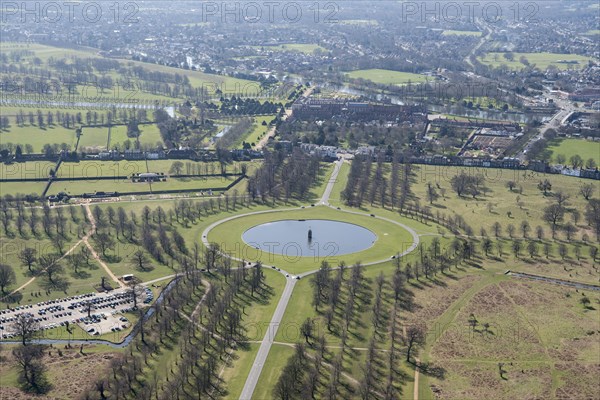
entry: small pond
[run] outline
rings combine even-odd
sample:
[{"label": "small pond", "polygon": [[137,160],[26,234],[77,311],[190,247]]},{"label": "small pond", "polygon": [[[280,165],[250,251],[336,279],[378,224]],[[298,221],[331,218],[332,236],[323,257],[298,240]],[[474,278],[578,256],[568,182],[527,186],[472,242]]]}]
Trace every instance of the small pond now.
[{"label": "small pond", "polygon": [[[311,220],[283,220],[266,223],[255,226],[245,231],[242,235],[243,241],[250,246],[271,253],[293,258],[300,257],[328,257],[358,252],[370,248],[378,237],[370,230],[361,226],[344,222],[328,220],[309,219]],[[309,239],[309,230],[313,235]]]}]

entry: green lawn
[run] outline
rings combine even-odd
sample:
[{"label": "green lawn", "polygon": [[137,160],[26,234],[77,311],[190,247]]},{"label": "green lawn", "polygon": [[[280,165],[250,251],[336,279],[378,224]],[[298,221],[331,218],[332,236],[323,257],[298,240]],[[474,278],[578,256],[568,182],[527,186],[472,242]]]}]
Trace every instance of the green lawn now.
[{"label": "green lawn", "polygon": [[254,392],[253,394],[253,398],[263,400],[276,398],[273,394],[273,390],[288,360],[294,353],[294,348],[289,346],[283,345],[273,344],[268,355],[263,368]]},{"label": "green lawn", "polygon": [[[384,260],[409,247],[412,242],[412,236],[402,228],[386,221],[368,216],[350,214],[323,206],[319,207],[259,214],[241,217],[218,225],[209,232],[208,241],[220,243],[223,250],[233,253],[238,259],[261,260],[268,265],[276,265],[292,273],[304,272],[318,268],[324,259],[334,265],[343,260],[349,265],[358,261],[369,262]],[[300,257],[295,253],[287,257],[255,249],[243,242],[241,238],[243,232],[255,225],[284,219],[326,219],[342,221],[366,227],[377,235],[377,239],[374,245],[368,249],[360,252],[343,255],[329,255],[326,249],[321,249],[320,254],[300,255]]]},{"label": "green lawn", "polygon": [[[252,341],[259,341],[263,339],[281,295],[283,289],[286,283],[286,278],[280,273],[269,269],[265,269],[265,282],[271,289],[271,294],[268,302],[255,304],[249,309],[247,309],[243,318],[243,327],[246,333],[247,340]],[[247,376],[250,371],[260,345],[257,343],[249,343],[247,348],[241,347],[234,353],[232,362],[223,372],[222,378],[227,384],[227,399],[238,399],[246,380]]]},{"label": "green lawn", "polygon": [[308,54],[314,53],[317,49],[325,53],[328,50],[316,44],[291,44],[271,45],[257,46],[253,46],[254,48],[266,51],[270,51],[283,52],[287,51],[296,52],[300,52]]},{"label": "green lawn", "polygon": [[60,144],[65,143],[72,149],[76,142],[75,129],[67,129],[61,126],[55,125],[41,129],[37,126],[33,126],[25,125],[21,127],[12,124],[10,130],[0,132],[0,142],[4,144],[9,143],[16,145],[21,145],[24,150],[26,144],[30,144],[36,153],[41,152],[44,144]]},{"label": "green lawn", "polygon": [[374,26],[378,25],[378,21],[373,19],[345,19],[343,20],[339,20],[339,24],[349,25],[370,26]]},{"label": "green lawn", "polygon": [[167,182],[156,182],[151,184],[152,190],[156,191],[171,190],[187,190],[196,189],[200,190],[207,189],[224,189],[236,180],[238,177],[211,177],[209,178],[167,178]]},{"label": "green lawn", "polygon": [[[525,57],[528,61],[530,65],[534,65],[538,68],[543,70],[547,69],[551,65],[561,70],[574,69],[580,69],[586,66],[588,62],[591,58],[574,54],[539,53],[513,53],[514,57],[513,61],[510,61],[505,58],[505,53],[488,53],[483,57],[479,58],[479,61],[484,64],[493,67],[498,67],[502,65],[506,65],[512,69],[522,69],[526,66],[520,61],[521,57]],[[559,60],[578,61],[578,64],[572,64],[558,63]]]},{"label": "green lawn", "polygon": [[87,148],[93,148],[97,150],[105,150],[107,146],[108,136],[108,127],[94,127],[92,128],[84,128],[82,132],[82,136],[80,138],[79,145],[80,149]]},{"label": "green lawn", "polygon": [[[263,135],[266,134],[271,127],[268,124],[275,118],[274,114],[273,116],[266,116],[254,117],[254,121],[253,128],[246,137],[242,138],[236,146],[240,147],[242,142],[244,141],[253,145],[258,144]],[[267,124],[268,125],[263,125],[263,122]]]},{"label": "green lawn", "polygon": [[341,194],[345,187],[347,182],[348,176],[350,169],[350,164],[345,162],[342,165],[340,170],[338,174],[337,180],[330,195],[329,203],[333,205],[338,206],[342,205]]},{"label": "green lawn", "polygon": [[[127,176],[137,173],[142,173],[147,172],[146,161],[112,161],[90,160],[76,162],[63,162],[60,167],[57,176],[61,178],[80,177],[86,177],[91,179],[102,176],[106,177]],[[164,172],[162,171],[151,171],[154,172]]]},{"label": "green lawn", "polygon": [[478,37],[482,36],[482,32],[478,31],[468,31],[450,30],[446,30],[441,34],[444,36],[456,35],[461,36],[471,36]]},{"label": "green lawn", "polygon": [[28,162],[15,162],[10,164],[0,163],[0,179],[24,179],[47,178],[51,169],[55,167],[56,163],[47,161],[30,161]]},{"label": "green lawn", "polygon": [[223,371],[221,377],[226,384],[226,390],[227,392],[224,399],[237,400],[242,392],[244,385],[258,351],[260,344],[256,343],[250,343],[243,348],[238,348],[232,356],[230,363]]},{"label": "green lawn", "polygon": [[82,195],[83,193],[104,192],[117,192],[121,193],[130,192],[145,192],[150,190],[150,184],[143,182],[133,182],[129,179],[118,179],[105,180],[93,180],[71,181],[63,181],[53,182],[47,194],[49,195],[56,194],[60,192],[64,192],[70,195]]},{"label": "green lawn", "polygon": [[7,194],[15,195],[20,194],[28,195],[29,194],[34,194],[41,195],[47,183],[45,182],[28,182],[24,183],[20,182],[0,182],[0,195],[3,196]]},{"label": "green lawn", "polygon": [[[224,93],[240,93],[251,94],[260,92],[260,86],[257,82],[225,76],[205,73],[199,71],[187,70],[160,65],[129,60],[116,59],[121,63],[128,66],[140,66],[150,71],[164,72],[172,74],[184,75],[188,77],[192,86],[196,88],[205,87],[209,93],[213,93],[216,89],[220,89]],[[8,42],[1,44],[2,52],[20,49],[26,49],[35,52],[35,56],[39,57],[45,65],[51,56],[56,59],[67,59],[73,56],[83,58],[100,57],[95,50],[79,50],[65,49],[57,47],[37,44],[24,44]],[[168,97],[154,95],[149,93],[139,92],[131,92],[123,91],[123,88],[119,88],[118,98],[125,98],[129,96],[133,99],[144,101],[157,100],[174,100]],[[110,93],[107,91],[103,94],[99,94],[95,92],[96,87],[88,87],[88,92],[87,97],[92,98],[99,96],[115,98],[115,93]],[[114,79],[120,77],[116,71],[110,71],[109,75]],[[25,57],[22,61],[23,65],[29,65],[32,61]],[[303,45],[299,45],[301,50]]]},{"label": "green lawn", "polygon": [[346,73],[346,76],[353,79],[360,79],[369,80],[377,84],[390,85],[404,85],[409,83],[415,83],[424,82],[431,78],[424,75],[381,69],[368,69],[364,70],[359,70]]},{"label": "green lawn", "polygon": [[594,142],[583,139],[558,139],[553,141],[549,144],[548,148],[552,153],[553,160],[555,161],[557,155],[561,154],[565,156],[568,163],[571,156],[578,155],[585,161],[591,158],[595,160],[596,165],[600,165],[600,142],[594,141]]}]

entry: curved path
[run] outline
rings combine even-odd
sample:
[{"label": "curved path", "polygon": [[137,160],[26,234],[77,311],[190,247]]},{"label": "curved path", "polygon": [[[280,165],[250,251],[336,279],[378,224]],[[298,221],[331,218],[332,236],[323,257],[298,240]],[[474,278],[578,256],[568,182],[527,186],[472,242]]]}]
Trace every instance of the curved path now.
[{"label": "curved path", "polygon": [[[296,279],[288,278],[284,289],[271,320],[269,326],[258,351],[241,393],[240,400],[250,400],[254,392],[271,347],[284,314],[296,283]],[[202,241],[205,246],[209,245],[207,237],[210,230],[222,223],[246,216],[260,214],[300,209],[301,208],[290,208],[288,209],[258,211],[229,217],[209,225],[202,233]],[[337,177],[343,161],[337,161],[319,205],[324,205],[335,208],[329,205],[329,198],[337,179]],[[413,251],[417,246],[419,242],[419,235],[410,227],[404,224],[387,218],[379,217],[375,217],[394,224],[401,227],[409,232],[413,238],[413,242],[409,248],[398,255],[401,257]],[[338,211],[359,215],[370,216],[370,214],[359,212],[338,209]],[[364,264],[365,266],[378,264],[389,261],[389,259],[385,259]],[[298,277],[304,277],[316,273],[317,269],[305,273],[299,274]],[[287,274],[285,270],[281,270],[281,274]],[[241,261],[239,258],[232,257],[230,258]]]},{"label": "curved path", "polygon": [[[79,240],[68,249],[60,258],[55,261],[58,262],[64,259],[76,250],[79,245],[83,243],[90,249],[94,257],[105,269],[109,268],[105,265],[107,264],[102,263],[98,256],[94,250],[89,243],[89,238],[95,233],[96,229],[95,220],[89,208],[89,203],[84,204],[91,226],[91,229]],[[36,280],[37,276],[33,276],[26,282],[5,296],[0,298],[1,301],[24,289],[31,284]],[[46,270],[42,270],[38,273],[44,272]],[[117,279],[117,283],[122,287],[118,281]]]}]

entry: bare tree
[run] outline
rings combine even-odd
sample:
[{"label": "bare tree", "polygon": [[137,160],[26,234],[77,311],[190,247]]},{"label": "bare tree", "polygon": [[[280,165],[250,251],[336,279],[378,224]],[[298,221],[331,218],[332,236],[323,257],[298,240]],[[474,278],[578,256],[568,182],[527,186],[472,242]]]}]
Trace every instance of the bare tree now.
[{"label": "bare tree", "polygon": [[43,394],[50,390],[51,386],[48,381],[45,374],[46,369],[41,360],[43,356],[45,347],[40,345],[28,346],[23,345],[15,348],[12,352],[19,368],[19,373],[18,380],[23,390],[29,393]]},{"label": "bare tree", "polygon": [[101,233],[97,233],[93,236],[95,244],[99,247],[101,251],[103,256],[106,257],[106,251],[113,246],[114,246],[115,242],[114,239],[108,234],[103,232]]},{"label": "bare tree", "polygon": [[38,262],[42,270],[47,274],[48,280],[52,283],[56,283],[55,280],[56,276],[63,272],[63,268],[59,261],[59,257],[54,254],[47,254],[49,255],[44,255],[39,258]]},{"label": "bare tree", "polygon": [[6,264],[0,264],[0,293],[4,294],[6,287],[10,286],[16,282],[16,276],[14,271],[10,265]]},{"label": "bare tree", "polygon": [[149,271],[153,269],[149,259],[146,254],[142,249],[138,249],[131,257],[130,262],[132,266],[136,269],[140,271]]},{"label": "bare tree", "polygon": [[584,200],[588,200],[593,196],[595,189],[594,185],[591,183],[585,183],[587,184],[583,184],[580,188],[580,194],[586,199]]},{"label": "bare tree", "polygon": [[422,326],[418,325],[412,325],[406,329],[406,334],[404,338],[404,341],[407,347],[407,354],[406,361],[411,363],[411,355],[417,348],[425,343],[425,330]]},{"label": "bare tree", "polygon": [[35,320],[32,314],[26,313],[23,313],[16,315],[15,320],[12,325],[12,329],[17,335],[21,337],[22,345],[24,346],[28,345],[31,340],[35,335],[39,328],[39,324]]},{"label": "bare tree", "polygon": [[33,265],[36,261],[37,257],[36,258],[37,251],[33,248],[25,247],[19,254],[19,259],[22,263],[22,265],[27,266],[30,273],[34,273],[32,269]]}]

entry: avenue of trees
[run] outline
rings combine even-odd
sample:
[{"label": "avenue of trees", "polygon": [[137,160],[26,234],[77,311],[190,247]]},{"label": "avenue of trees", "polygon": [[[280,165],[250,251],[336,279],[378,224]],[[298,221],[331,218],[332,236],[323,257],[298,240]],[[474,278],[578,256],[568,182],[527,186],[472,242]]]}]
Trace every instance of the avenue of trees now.
[{"label": "avenue of trees", "polygon": [[[256,301],[262,301],[269,293],[260,264],[247,268],[242,263],[231,269],[231,259],[220,257],[214,261],[214,270],[201,277],[198,269],[190,270],[177,281],[162,303],[153,305],[154,315],[138,323],[139,334],[126,352],[112,360],[108,374],[97,378],[93,388],[86,393],[85,399],[110,398],[153,399],[200,398],[223,395],[226,388],[218,375],[226,358],[247,340],[243,321],[244,309]],[[165,370],[149,372],[148,367],[160,362],[163,346],[171,346],[176,354],[167,364]],[[203,276],[208,280],[203,285]]]},{"label": "avenue of trees", "polygon": [[388,206],[393,209],[395,208],[401,211],[405,209],[411,196],[411,183],[410,178],[413,168],[411,164],[401,164],[397,158],[394,158],[391,164],[391,171],[388,179],[384,174],[385,159],[383,154],[380,154],[375,163],[370,156],[356,156],[351,166],[346,186],[341,194],[342,198],[346,205],[360,208],[366,201],[371,205],[377,204],[383,207]]},{"label": "avenue of trees", "polygon": [[263,203],[267,202],[269,199],[274,202],[281,200],[287,202],[292,199],[308,199],[311,187],[316,183],[320,175],[321,162],[319,158],[315,156],[309,156],[303,153],[299,150],[295,149],[291,157],[285,157],[285,150],[277,150],[273,152],[265,151],[264,162],[254,175],[248,178],[247,192],[252,201],[259,201]]}]

